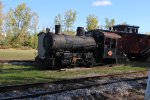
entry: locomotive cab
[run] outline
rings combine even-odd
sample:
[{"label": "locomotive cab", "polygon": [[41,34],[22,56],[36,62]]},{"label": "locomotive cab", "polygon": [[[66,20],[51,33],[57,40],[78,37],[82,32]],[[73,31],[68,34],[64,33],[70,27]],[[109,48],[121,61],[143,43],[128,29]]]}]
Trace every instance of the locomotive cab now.
[{"label": "locomotive cab", "polygon": [[117,63],[117,40],[121,38],[121,36],[114,33],[104,32],[102,32],[102,31],[98,29],[99,30],[93,30],[86,33],[87,36],[91,36],[94,37],[95,41],[96,41],[97,45],[95,56],[97,64],[98,63]]},{"label": "locomotive cab", "polygon": [[115,62],[116,64],[117,60],[117,55],[116,57],[117,53],[117,38],[115,38],[105,37],[104,42],[104,48],[103,46],[104,50],[104,55],[103,56],[104,62],[109,63],[114,63]]},{"label": "locomotive cab", "polygon": [[108,63],[117,63],[117,40],[121,38],[122,37],[114,33],[103,32],[100,34],[103,34],[103,39],[104,43],[103,41],[104,45],[100,47],[102,48],[99,50],[103,50],[103,55],[102,56],[103,62]]}]

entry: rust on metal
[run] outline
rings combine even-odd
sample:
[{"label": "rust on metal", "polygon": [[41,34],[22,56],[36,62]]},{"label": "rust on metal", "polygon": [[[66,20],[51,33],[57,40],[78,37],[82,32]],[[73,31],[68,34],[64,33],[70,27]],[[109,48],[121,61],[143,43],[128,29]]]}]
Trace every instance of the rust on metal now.
[{"label": "rust on metal", "polygon": [[117,39],[121,38],[121,36],[115,33],[105,32],[101,32],[103,33],[105,37]]}]

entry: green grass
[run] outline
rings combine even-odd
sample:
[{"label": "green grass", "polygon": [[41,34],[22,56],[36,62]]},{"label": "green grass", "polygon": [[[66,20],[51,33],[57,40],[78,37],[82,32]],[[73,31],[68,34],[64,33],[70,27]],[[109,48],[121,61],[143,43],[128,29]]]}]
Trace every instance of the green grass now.
[{"label": "green grass", "polygon": [[[83,70],[70,70],[58,72],[58,71],[43,70],[39,70],[32,66],[20,66],[16,65],[0,64],[0,85],[6,85],[21,84],[38,82],[49,81],[54,81],[62,79],[73,78],[85,76],[95,75],[104,74],[109,74],[125,72],[136,71],[140,71],[144,70],[149,69],[150,65],[150,62],[145,63],[137,62],[127,62],[129,63],[124,66],[108,67],[102,68],[104,67],[99,67]],[[36,50],[24,50],[6,49],[0,49],[0,60],[33,60],[35,56]]]},{"label": "green grass", "polygon": [[33,60],[35,58],[36,50],[23,50],[9,49],[0,49],[0,60]]},{"label": "green grass", "polygon": [[[84,76],[97,75],[102,74],[100,75],[109,74],[125,72],[138,71],[142,71],[150,68],[149,64],[134,65],[134,63],[131,63],[125,66],[121,65],[123,66],[107,67],[97,67],[84,70],[75,70],[59,71],[43,70],[39,70],[32,66],[23,66],[11,65],[5,64],[0,66],[2,66],[0,70],[0,85],[6,85],[23,84],[28,83],[41,82],[50,81],[54,81],[62,79],[75,78]],[[137,64],[136,62],[135,64]]]}]

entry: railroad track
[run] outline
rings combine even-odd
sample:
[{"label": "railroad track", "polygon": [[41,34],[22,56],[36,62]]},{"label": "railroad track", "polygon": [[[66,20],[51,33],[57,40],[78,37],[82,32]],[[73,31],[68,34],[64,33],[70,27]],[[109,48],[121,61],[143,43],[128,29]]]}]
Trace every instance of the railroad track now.
[{"label": "railroad track", "polygon": [[33,60],[0,60],[0,63],[11,63],[15,62],[22,63],[20,62],[32,63],[35,61]]},{"label": "railroad track", "polygon": [[0,64],[5,64],[8,63],[6,64],[19,65],[33,65],[34,64],[34,60],[0,60]]},{"label": "railroad track", "polygon": [[[41,96],[54,94],[58,93],[62,93],[62,92],[75,90],[80,89],[90,88],[93,87],[106,85],[120,82],[124,82],[135,81],[147,79],[148,77],[146,76],[134,78],[125,78],[121,79],[122,76],[126,76],[130,75],[139,74],[139,73],[144,74],[148,72],[146,71],[141,71],[137,72],[124,73],[109,75],[97,76],[87,77],[71,79],[63,80],[52,82],[42,83],[28,84],[22,85],[10,86],[0,87],[0,93],[2,93],[7,92],[5,93],[12,91],[26,90],[32,87],[33,88],[40,88],[42,87],[46,89],[52,86],[56,88],[54,88],[49,91],[45,91],[38,93],[31,93],[30,95],[30,93],[26,95],[22,95],[13,97],[9,97],[1,98],[0,99],[5,100],[14,99],[18,99],[33,98]],[[104,82],[99,82],[96,80],[101,80],[105,78],[108,78],[108,81]],[[111,77],[111,81],[109,80]],[[57,87],[58,85],[59,87],[59,88]],[[60,87],[61,84],[61,89]],[[120,80],[119,78],[120,76]]]}]

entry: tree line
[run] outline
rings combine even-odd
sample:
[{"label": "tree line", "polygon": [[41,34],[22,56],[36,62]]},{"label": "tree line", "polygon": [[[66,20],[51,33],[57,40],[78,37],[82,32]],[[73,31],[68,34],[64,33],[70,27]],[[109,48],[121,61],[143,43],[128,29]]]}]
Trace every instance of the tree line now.
[{"label": "tree line", "polygon": [[3,48],[19,48],[26,47],[33,48],[37,48],[37,36],[38,18],[38,14],[30,9],[25,3],[19,4],[15,9],[11,9],[6,13],[8,14],[3,14],[3,5],[1,1],[0,4],[0,37],[0,47]]},{"label": "tree line", "polygon": [[[29,7],[24,3],[17,5],[17,7],[13,9],[10,9],[5,15],[3,12],[3,5],[1,1],[0,4],[0,48],[32,48],[36,49],[37,47],[38,39],[37,35],[39,30],[38,29],[38,25],[39,17],[37,13],[35,12]],[[65,34],[75,35],[74,24],[77,18],[77,12],[71,9],[67,10],[62,14],[59,14],[55,16],[54,21],[54,25],[62,25],[62,32],[67,33]],[[97,16],[93,14],[89,14],[86,18],[86,31],[99,28],[103,28],[100,26],[99,25],[99,21]],[[104,26],[106,30],[107,29],[108,29],[114,25],[115,25],[115,19],[110,19],[110,21],[107,17],[105,20],[106,25]]]},{"label": "tree line", "polygon": [[[67,33],[70,34],[75,34],[74,30],[72,29],[74,28],[73,25],[76,20],[77,16],[77,12],[70,9],[70,10],[65,11],[63,15],[59,14],[56,16],[55,15],[54,21],[54,25],[60,25],[64,26],[63,28],[63,32],[67,34]],[[110,28],[108,27],[111,27],[115,25],[115,19],[111,19],[110,21],[107,17],[105,20],[106,25],[104,27],[99,25],[99,21],[97,16],[93,14],[89,14],[86,18],[86,29],[87,31],[100,28],[103,29],[103,28],[108,29]]]}]

